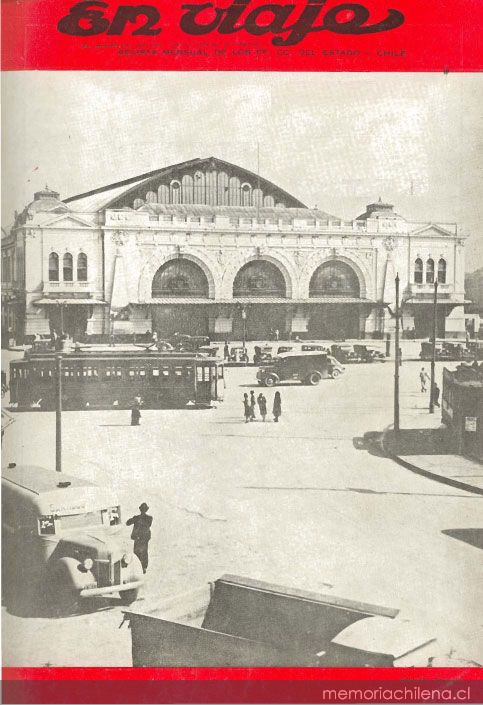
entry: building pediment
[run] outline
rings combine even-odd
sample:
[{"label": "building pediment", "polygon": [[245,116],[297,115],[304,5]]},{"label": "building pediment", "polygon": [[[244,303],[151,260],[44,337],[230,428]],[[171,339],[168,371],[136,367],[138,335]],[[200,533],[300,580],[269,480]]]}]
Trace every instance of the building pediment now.
[{"label": "building pediment", "polygon": [[66,214],[64,213],[59,215],[57,214],[52,218],[48,219],[42,223],[42,227],[74,229],[85,228],[91,229],[95,227],[91,222],[79,216],[72,214]]},{"label": "building pediment", "polygon": [[454,237],[455,233],[437,224],[428,224],[409,232],[411,236],[418,236],[426,238]]}]

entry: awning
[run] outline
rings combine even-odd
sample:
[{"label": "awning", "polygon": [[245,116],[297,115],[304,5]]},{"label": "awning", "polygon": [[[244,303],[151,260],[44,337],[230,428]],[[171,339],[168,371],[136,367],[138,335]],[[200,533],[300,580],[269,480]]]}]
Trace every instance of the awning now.
[{"label": "awning", "polygon": [[[402,305],[408,304],[415,305],[423,305],[434,306],[434,301],[432,297],[430,298],[421,299],[419,298],[410,298],[406,300],[402,301]],[[468,300],[460,300],[446,299],[438,297],[437,302],[438,305],[453,305],[451,306],[470,304],[474,302]]]},{"label": "awning", "polygon": [[[176,297],[154,298],[140,305],[152,304],[150,305],[209,305],[268,304],[287,304],[291,305],[308,304],[348,304],[385,305],[381,302],[377,302],[367,299],[352,297],[313,297],[306,299],[294,299],[278,297],[240,297],[228,299],[210,299],[191,297]],[[130,302],[135,304],[138,302]]]},{"label": "awning", "polygon": [[108,306],[107,302],[100,300],[88,298],[70,298],[64,299],[44,298],[31,302],[37,306],[42,306],[77,305],[95,305]]}]

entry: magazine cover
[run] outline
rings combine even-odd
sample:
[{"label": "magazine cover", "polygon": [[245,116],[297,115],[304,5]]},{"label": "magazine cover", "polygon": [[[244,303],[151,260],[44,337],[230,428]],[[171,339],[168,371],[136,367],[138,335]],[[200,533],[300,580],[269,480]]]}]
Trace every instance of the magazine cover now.
[{"label": "magazine cover", "polygon": [[483,396],[483,169],[481,3],[476,0],[424,3],[413,0],[208,0],[133,3],[129,0],[6,0],[2,5],[2,644],[3,698],[6,703],[332,703],[392,702],[473,703],[482,702]]}]

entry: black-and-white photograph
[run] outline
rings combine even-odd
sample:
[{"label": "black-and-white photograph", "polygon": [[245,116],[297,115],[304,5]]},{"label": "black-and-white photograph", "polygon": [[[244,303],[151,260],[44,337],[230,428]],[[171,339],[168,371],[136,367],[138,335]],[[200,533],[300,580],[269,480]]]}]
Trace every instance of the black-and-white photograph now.
[{"label": "black-and-white photograph", "polygon": [[2,640],[3,666],[309,666],[332,667],[483,666],[482,594],[483,406],[483,218],[481,74],[432,74],[17,71],[3,75],[2,282]]}]

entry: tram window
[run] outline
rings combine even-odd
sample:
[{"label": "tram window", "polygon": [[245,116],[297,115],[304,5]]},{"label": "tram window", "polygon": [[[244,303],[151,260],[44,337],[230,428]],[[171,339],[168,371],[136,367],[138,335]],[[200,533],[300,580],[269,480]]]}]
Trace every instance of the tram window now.
[{"label": "tram window", "polygon": [[162,371],[163,377],[168,378],[169,376],[169,368],[165,367],[164,367]]},{"label": "tram window", "polygon": [[197,381],[199,382],[203,381],[203,368],[200,366],[198,366],[197,369]]},{"label": "tram window", "polygon": [[157,368],[153,368],[152,371],[152,376],[155,377],[159,377],[159,369]]},{"label": "tram window", "polygon": [[177,381],[181,381],[182,380],[182,376],[183,368],[181,367],[176,367],[175,370],[175,376]]},{"label": "tram window", "polygon": [[131,368],[130,370],[129,368],[129,376],[130,378],[134,378],[135,376],[135,370]]},{"label": "tram window", "polygon": [[142,377],[146,376],[145,375],[145,368],[140,368],[139,372],[139,376]]}]

